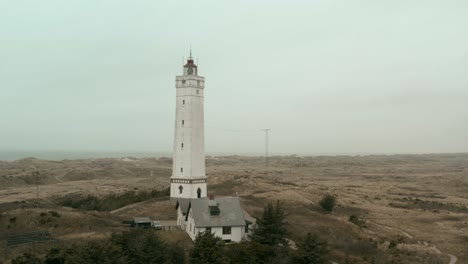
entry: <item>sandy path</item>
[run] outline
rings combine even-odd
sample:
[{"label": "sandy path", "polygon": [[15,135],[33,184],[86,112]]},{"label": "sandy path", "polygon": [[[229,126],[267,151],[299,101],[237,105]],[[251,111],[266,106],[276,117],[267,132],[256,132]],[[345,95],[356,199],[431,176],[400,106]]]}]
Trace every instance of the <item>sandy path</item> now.
[{"label": "sandy path", "polygon": [[450,257],[450,261],[449,264],[455,264],[458,260],[459,259],[455,256],[450,254],[447,255]]},{"label": "sandy path", "polygon": [[[407,237],[412,239],[414,237],[406,232],[405,232],[401,229],[388,226],[380,224],[373,222],[367,221],[369,222],[376,225],[387,229],[391,229],[399,231],[402,234]],[[448,254],[449,258],[450,256],[450,260],[449,264],[455,264],[458,260],[459,259],[455,256],[451,254]],[[435,249],[441,253],[436,247]],[[426,241],[425,244],[427,244]]]}]

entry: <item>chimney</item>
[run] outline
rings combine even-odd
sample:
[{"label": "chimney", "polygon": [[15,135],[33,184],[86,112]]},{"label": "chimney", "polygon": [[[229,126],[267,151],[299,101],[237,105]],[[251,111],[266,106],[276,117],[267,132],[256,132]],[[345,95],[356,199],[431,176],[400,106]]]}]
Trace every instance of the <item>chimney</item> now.
[{"label": "chimney", "polygon": [[213,193],[208,193],[208,196],[209,200],[214,200],[215,196]]}]

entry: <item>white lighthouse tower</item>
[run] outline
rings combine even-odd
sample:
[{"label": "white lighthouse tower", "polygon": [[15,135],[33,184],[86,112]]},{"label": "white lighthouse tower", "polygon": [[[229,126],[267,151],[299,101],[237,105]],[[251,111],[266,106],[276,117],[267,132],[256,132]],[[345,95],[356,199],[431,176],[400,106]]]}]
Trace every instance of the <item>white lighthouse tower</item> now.
[{"label": "white lighthouse tower", "polygon": [[198,69],[194,62],[190,51],[190,56],[183,68],[183,75],[176,77],[176,89],[177,93],[176,100],[176,111],[174,140],[173,161],[173,172],[171,178],[171,198],[201,198],[207,196],[207,178],[205,174],[204,128],[204,77],[198,76]]}]

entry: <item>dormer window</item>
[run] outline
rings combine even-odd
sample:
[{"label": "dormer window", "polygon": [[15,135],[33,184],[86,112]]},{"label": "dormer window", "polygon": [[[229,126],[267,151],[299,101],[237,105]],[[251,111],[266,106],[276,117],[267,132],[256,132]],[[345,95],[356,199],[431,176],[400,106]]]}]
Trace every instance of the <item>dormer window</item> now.
[{"label": "dormer window", "polygon": [[208,205],[211,217],[212,216],[216,216],[220,214],[220,211],[219,206],[216,201],[212,200],[210,200]]}]

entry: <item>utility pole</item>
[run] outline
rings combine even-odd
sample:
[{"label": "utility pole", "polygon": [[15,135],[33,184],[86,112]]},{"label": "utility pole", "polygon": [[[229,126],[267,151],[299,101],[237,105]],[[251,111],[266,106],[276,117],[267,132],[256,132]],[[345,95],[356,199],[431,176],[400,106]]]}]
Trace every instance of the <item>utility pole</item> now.
[{"label": "utility pole", "polygon": [[36,176],[36,190],[37,194],[36,199],[36,208],[38,208],[39,196],[39,190],[38,183],[39,171],[36,169],[37,170],[32,172],[33,176]]},{"label": "utility pole", "polygon": [[268,166],[269,150],[268,151],[269,144],[269,134],[268,134],[271,129],[262,129],[265,133],[265,165],[268,170]]}]

